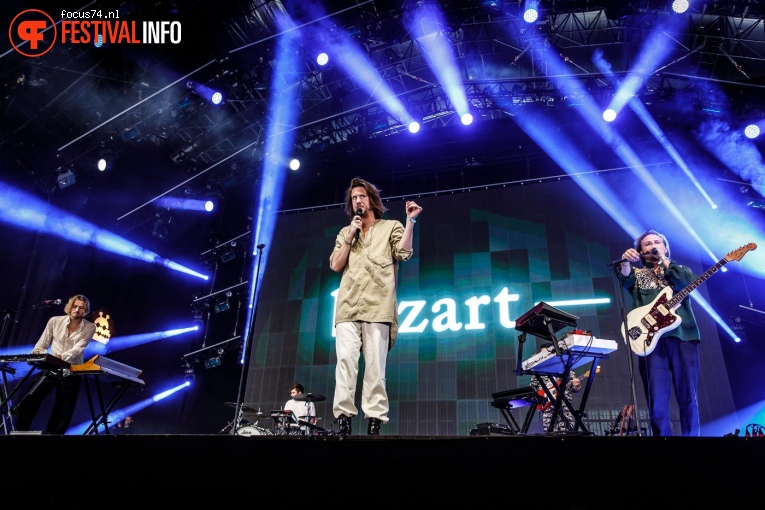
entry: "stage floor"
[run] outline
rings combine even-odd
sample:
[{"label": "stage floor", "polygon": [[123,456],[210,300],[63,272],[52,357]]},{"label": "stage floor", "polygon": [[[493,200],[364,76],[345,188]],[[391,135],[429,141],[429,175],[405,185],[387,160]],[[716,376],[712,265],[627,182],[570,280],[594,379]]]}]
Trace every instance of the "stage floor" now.
[{"label": "stage floor", "polygon": [[538,509],[552,503],[547,498],[554,493],[556,509],[690,508],[690,504],[707,506],[717,501],[732,509],[751,501],[757,508],[765,456],[765,438],[728,437],[711,438],[569,435],[434,437],[378,436],[158,435],[110,435],[62,436],[15,434],[0,436],[4,486],[26,493],[37,503],[78,503],[121,508],[126,499],[137,505],[165,502],[177,508],[179,504],[204,504],[254,506],[284,504],[305,508],[330,505],[388,508],[410,502],[457,504],[471,500],[470,508],[497,503]]}]

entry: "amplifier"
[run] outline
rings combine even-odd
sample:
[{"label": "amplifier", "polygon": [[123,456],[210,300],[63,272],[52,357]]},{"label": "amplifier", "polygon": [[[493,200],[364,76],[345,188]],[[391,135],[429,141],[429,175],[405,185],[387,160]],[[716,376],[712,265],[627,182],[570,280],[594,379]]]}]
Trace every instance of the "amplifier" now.
[{"label": "amplifier", "polygon": [[514,435],[517,433],[509,426],[504,424],[492,423],[478,423],[476,428],[470,430],[470,435],[487,436],[503,436]]}]

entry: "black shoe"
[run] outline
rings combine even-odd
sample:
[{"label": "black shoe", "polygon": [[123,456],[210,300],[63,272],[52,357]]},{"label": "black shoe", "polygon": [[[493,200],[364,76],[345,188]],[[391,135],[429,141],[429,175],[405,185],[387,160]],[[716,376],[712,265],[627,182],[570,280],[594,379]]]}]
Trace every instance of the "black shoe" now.
[{"label": "black shoe", "polygon": [[351,435],[352,432],[351,417],[344,415],[340,415],[338,418],[339,430],[340,435]]},{"label": "black shoe", "polygon": [[380,435],[380,427],[382,423],[380,419],[374,418],[370,418],[368,425],[367,435]]}]

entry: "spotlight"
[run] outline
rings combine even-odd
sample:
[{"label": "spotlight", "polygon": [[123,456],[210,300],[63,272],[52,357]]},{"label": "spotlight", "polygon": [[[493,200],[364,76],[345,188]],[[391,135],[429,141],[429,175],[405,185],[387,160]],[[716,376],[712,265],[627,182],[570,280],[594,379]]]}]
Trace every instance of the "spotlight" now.
[{"label": "spotlight", "polygon": [[603,118],[606,122],[610,122],[614,121],[617,115],[614,109],[608,108],[602,114]]},{"label": "spotlight", "polygon": [[204,207],[205,211],[210,212],[214,209],[214,205],[213,201],[209,200],[207,200],[204,205]]},{"label": "spotlight", "polygon": [[64,172],[59,174],[57,178],[58,188],[62,189],[66,188],[76,183],[76,178],[75,174],[70,170],[72,169],[68,169]]},{"label": "spotlight", "polygon": [[183,367],[184,369],[184,382],[188,385],[194,384],[195,379],[195,371],[193,366],[188,362],[186,362]]},{"label": "spotlight", "polygon": [[323,66],[327,64],[328,63],[329,57],[327,53],[323,52],[319,53],[316,59],[318,65]]},{"label": "spotlight", "polygon": [[760,134],[760,129],[758,125],[756,124],[750,124],[745,127],[744,132],[745,136],[750,139],[752,139],[757,138]]},{"label": "spotlight", "polygon": [[676,13],[681,14],[687,11],[689,7],[689,0],[674,0],[672,3],[672,10]]},{"label": "spotlight", "polygon": [[523,16],[524,21],[530,24],[536,22],[539,16],[538,7],[538,0],[530,0],[525,3],[525,6]]},{"label": "spotlight", "polygon": [[463,125],[471,125],[474,119],[472,114],[470,113],[466,113],[461,116],[461,121]]},{"label": "spotlight", "polygon": [[192,325],[198,329],[196,330],[202,330],[204,327],[204,323],[203,312],[200,310],[195,310],[193,313],[193,318]]},{"label": "spotlight", "polygon": [[156,219],[153,225],[152,236],[162,240],[167,239],[169,235],[169,226],[173,220],[173,216],[165,216],[158,214],[154,216]]},{"label": "spotlight", "polygon": [[294,158],[290,160],[289,164],[289,168],[294,171],[298,170],[300,166],[300,161],[296,158]]},{"label": "spotlight", "polygon": [[219,92],[212,89],[206,85],[195,83],[190,80],[187,84],[187,87],[193,90],[201,97],[205,99],[215,105],[219,105],[223,100],[223,95]]},{"label": "spotlight", "polygon": [[231,291],[227,291],[223,297],[218,299],[214,307],[214,312],[219,313],[230,309],[229,299],[232,295]]},{"label": "spotlight", "polygon": [[236,246],[236,242],[232,241],[229,245],[226,246],[220,254],[220,258],[222,263],[226,263],[236,258],[236,254],[233,248]]},{"label": "spotlight", "polygon": [[216,367],[221,365],[222,361],[221,362],[221,357],[224,352],[223,348],[219,347],[216,350],[216,356],[205,360],[205,368],[208,369]]},{"label": "spotlight", "polygon": [[408,127],[409,132],[415,134],[413,133],[417,133],[420,129],[420,123],[414,120],[409,122]]}]

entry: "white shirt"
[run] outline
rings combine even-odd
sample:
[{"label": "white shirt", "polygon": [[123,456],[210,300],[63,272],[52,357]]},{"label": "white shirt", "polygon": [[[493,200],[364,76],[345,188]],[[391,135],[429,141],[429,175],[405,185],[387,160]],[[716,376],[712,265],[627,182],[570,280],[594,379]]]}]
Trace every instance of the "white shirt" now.
[{"label": "white shirt", "polygon": [[50,349],[50,354],[66,361],[73,365],[83,364],[84,360],[83,354],[96,332],[95,324],[83,318],[78,328],[73,334],[69,335],[67,329],[71,319],[68,315],[51,317],[35,346],[33,352],[45,353]]},{"label": "white shirt", "polygon": [[315,417],[316,413],[315,406],[313,402],[303,401],[299,401],[292,399],[285,403],[284,408],[285,411],[293,411],[295,415],[298,419],[307,420],[302,417],[308,416]]}]

